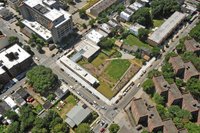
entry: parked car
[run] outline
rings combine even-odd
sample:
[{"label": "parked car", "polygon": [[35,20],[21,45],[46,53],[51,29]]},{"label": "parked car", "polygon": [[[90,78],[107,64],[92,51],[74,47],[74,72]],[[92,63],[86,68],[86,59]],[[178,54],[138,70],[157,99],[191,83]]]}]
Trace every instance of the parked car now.
[{"label": "parked car", "polygon": [[102,133],[106,132],[105,131],[105,128],[101,128],[100,131]]}]

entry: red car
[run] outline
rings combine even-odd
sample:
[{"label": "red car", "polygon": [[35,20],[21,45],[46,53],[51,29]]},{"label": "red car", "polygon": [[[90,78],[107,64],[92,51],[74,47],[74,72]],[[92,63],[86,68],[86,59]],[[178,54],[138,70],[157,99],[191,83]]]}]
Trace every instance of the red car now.
[{"label": "red car", "polygon": [[105,132],[105,128],[101,128],[100,132],[103,133]]},{"label": "red car", "polygon": [[34,100],[34,98],[33,97],[29,97],[25,100],[27,100],[27,102],[33,102]]}]

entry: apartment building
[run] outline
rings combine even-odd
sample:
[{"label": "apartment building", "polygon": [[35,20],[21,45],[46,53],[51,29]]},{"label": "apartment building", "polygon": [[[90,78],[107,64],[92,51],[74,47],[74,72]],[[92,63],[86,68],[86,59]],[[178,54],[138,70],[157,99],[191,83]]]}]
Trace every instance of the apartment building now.
[{"label": "apartment building", "polygon": [[[54,42],[60,42],[62,38],[66,36],[71,32],[73,27],[72,16],[67,12],[60,8],[58,2],[55,0],[25,0],[20,6],[20,11],[23,17],[26,21],[22,21],[28,28],[37,34],[45,40],[49,41],[50,39],[51,41],[51,37]],[[35,24],[31,24],[33,23],[37,23],[39,26],[38,25],[36,29],[35,27]],[[48,34],[50,31],[51,35],[52,36],[48,35]],[[44,31],[42,32],[35,32],[37,31]]]},{"label": "apartment building", "polygon": [[8,82],[9,82],[9,80],[15,77],[19,74],[25,70],[31,65],[32,61],[31,55],[28,53],[18,45],[16,44],[11,47],[5,50],[0,53],[0,84],[4,84]]}]

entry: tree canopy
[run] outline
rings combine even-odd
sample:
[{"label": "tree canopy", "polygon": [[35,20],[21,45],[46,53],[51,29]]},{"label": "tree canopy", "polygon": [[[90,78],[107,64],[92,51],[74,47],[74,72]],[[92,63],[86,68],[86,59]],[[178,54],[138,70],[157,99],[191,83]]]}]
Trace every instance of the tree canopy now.
[{"label": "tree canopy", "polygon": [[194,38],[197,42],[200,42],[200,22],[190,31],[189,35]]},{"label": "tree canopy", "polygon": [[113,123],[113,124],[110,125],[109,128],[110,133],[117,133],[118,132],[120,128],[118,124]]},{"label": "tree canopy", "polygon": [[141,27],[138,31],[138,37],[142,42],[143,40],[143,42],[147,40],[149,32],[148,29],[142,28]]},{"label": "tree canopy", "polygon": [[79,125],[78,126],[76,130],[76,133],[91,133],[90,128],[91,127],[87,124],[85,123],[83,123]]},{"label": "tree canopy", "polygon": [[103,49],[107,49],[107,50],[112,48],[114,44],[112,40],[108,38],[106,38],[102,39],[99,43],[99,46]]},{"label": "tree canopy", "polygon": [[57,81],[57,76],[54,74],[53,73],[51,69],[49,68],[47,68],[43,66],[36,66],[31,69],[31,70],[27,72],[28,83],[32,85],[33,86],[35,91],[42,94],[46,93],[46,92],[54,86]]},{"label": "tree canopy", "polygon": [[168,17],[176,11],[180,10],[180,6],[181,6],[178,2],[177,0],[153,0],[151,4],[152,14],[153,18],[159,18]]},{"label": "tree canopy", "polygon": [[186,84],[186,89],[191,92],[191,93],[196,99],[200,100],[200,80],[195,78],[191,78],[191,80],[190,78]]},{"label": "tree canopy", "polygon": [[151,16],[149,9],[150,8],[142,7],[144,8],[140,8],[137,12],[133,14],[131,20],[133,20],[131,21],[135,23],[136,22],[146,27],[147,28],[152,27],[153,24]]},{"label": "tree canopy", "polygon": [[153,95],[155,90],[154,89],[154,84],[152,80],[153,79],[147,79],[142,85],[144,91],[148,94]]},{"label": "tree canopy", "polygon": [[19,38],[15,36],[10,36],[8,39],[9,44],[14,44],[19,42]]}]

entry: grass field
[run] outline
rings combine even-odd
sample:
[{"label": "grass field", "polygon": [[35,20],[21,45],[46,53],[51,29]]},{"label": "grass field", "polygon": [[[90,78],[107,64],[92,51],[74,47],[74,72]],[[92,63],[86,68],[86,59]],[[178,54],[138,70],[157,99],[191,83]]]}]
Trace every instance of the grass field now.
[{"label": "grass field", "polygon": [[127,45],[134,46],[135,45],[139,47],[142,47],[151,49],[151,46],[146,43],[142,42],[136,37],[133,35],[128,35],[128,37],[124,40],[124,44],[129,44]]},{"label": "grass field", "polygon": [[95,67],[97,67],[103,63],[107,58],[108,60],[108,58],[105,54],[101,52],[102,53],[98,53],[100,54],[91,62]]},{"label": "grass field", "polygon": [[164,20],[160,20],[154,19],[153,22],[154,27],[160,27],[164,22]]},{"label": "grass field", "polygon": [[112,60],[111,62],[106,69],[105,72],[109,77],[116,81],[118,81],[121,77],[126,71],[129,67],[131,63],[127,60],[118,59],[116,60]]}]

